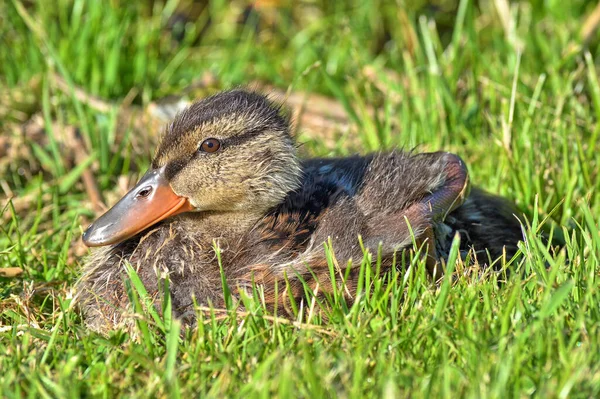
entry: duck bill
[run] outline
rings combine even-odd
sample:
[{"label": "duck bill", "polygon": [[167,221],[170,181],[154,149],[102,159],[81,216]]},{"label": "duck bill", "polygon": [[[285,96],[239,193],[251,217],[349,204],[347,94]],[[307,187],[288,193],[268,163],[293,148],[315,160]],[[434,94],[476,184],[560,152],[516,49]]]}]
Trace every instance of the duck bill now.
[{"label": "duck bill", "polygon": [[109,245],[118,243],[137,234],[164,219],[177,214],[188,211],[193,209],[187,198],[176,195],[173,191],[165,177],[165,167],[154,169],[145,174],[135,187],[130,191],[115,205],[88,227],[83,236],[83,242],[90,247]]}]

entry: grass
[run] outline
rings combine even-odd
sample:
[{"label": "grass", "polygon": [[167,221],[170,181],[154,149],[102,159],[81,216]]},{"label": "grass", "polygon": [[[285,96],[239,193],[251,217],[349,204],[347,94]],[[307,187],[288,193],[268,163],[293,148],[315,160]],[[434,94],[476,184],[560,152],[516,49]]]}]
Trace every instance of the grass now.
[{"label": "grass", "polygon": [[[598,136],[600,131],[599,34],[579,32],[595,6],[588,1],[459,1],[361,2],[275,2],[279,6],[246,12],[244,3],[217,1],[193,10],[186,1],[142,2],[65,0],[29,2],[10,0],[0,4],[0,186],[5,197],[0,204],[0,268],[19,267],[25,272],[18,278],[0,278],[0,391],[3,397],[166,396],[437,397],[600,397],[600,196]],[[125,176],[136,178],[148,165],[157,130],[144,117],[144,108],[162,98],[184,92],[189,99],[250,81],[273,85],[284,91],[323,94],[342,106],[348,118],[329,141],[316,131],[299,130],[303,155],[341,155],[397,147],[454,151],[468,163],[473,183],[512,199],[527,217],[520,258],[506,267],[516,271],[501,285],[499,275],[471,273],[467,264],[451,262],[454,273],[436,285],[426,278],[424,265],[415,257],[404,270],[384,277],[364,266],[361,298],[350,308],[339,294],[327,300],[336,305],[327,321],[314,317],[294,323],[267,316],[258,302],[246,297],[248,313],[201,311],[199,328],[179,336],[177,320],[164,319],[145,304],[144,292],[132,274],[129,293],[139,309],[136,339],[119,330],[106,337],[87,332],[72,301],[72,288],[81,267],[81,230],[96,215],[80,178],[91,169],[108,204],[117,200]],[[539,239],[543,230],[562,237],[567,244],[556,255]],[[175,13],[196,13],[187,24],[172,24]],[[73,141],[81,140],[87,150],[82,158],[74,159]],[[208,73],[217,78],[208,86],[195,84]]]}]

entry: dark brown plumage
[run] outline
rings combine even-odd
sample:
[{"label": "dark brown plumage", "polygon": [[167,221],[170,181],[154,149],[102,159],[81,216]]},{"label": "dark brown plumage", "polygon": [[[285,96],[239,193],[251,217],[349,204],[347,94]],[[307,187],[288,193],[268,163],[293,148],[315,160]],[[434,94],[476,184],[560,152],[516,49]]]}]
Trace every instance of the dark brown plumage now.
[{"label": "dark brown plumage", "polygon": [[[149,173],[121,202],[89,228],[83,237],[88,245],[108,245],[94,251],[86,260],[83,275],[77,288],[87,324],[95,330],[106,331],[128,321],[122,316],[129,305],[123,282],[126,277],[123,262],[128,260],[137,271],[150,294],[159,297],[160,276],[169,275],[174,314],[192,325],[194,321],[193,296],[197,303],[224,307],[220,271],[212,242],[220,248],[223,271],[235,295],[240,290],[250,290],[253,281],[262,287],[267,304],[287,302],[285,277],[296,301],[304,300],[301,278],[314,288],[318,284],[321,293],[332,287],[322,244],[330,237],[339,265],[346,265],[349,259],[362,259],[358,235],[368,249],[376,250],[380,244],[385,265],[390,265],[394,252],[413,247],[408,223],[419,243],[429,244],[429,270],[434,273],[436,261],[446,256],[453,236],[459,232],[463,251],[472,250],[480,264],[487,264],[505,253],[509,258],[515,255],[521,231],[513,209],[506,201],[469,187],[466,169],[459,157],[446,153],[417,154],[399,151],[338,159],[313,159],[298,161],[288,122],[280,107],[259,94],[233,89],[194,104],[173,122],[162,139]],[[350,270],[349,291],[353,289],[357,267]],[[279,286],[278,297],[273,287]]]}]

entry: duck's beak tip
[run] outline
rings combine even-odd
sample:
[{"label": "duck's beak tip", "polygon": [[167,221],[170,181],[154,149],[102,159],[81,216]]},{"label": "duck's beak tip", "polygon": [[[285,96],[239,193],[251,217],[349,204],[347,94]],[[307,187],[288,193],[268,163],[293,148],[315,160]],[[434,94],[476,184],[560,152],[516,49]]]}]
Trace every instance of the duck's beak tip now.
[{"label": "duck's beak tip", "polygon": [[90,229],[92,228],[93,224],[92,224],[87,227],[82,236],[82,240],[85,245],[89,247],[94,246],[94,240],[91,239],[91,234]]},{"label": "duck's beak tip", "polygon": [[[103,225],[101,223],[93,223],[86,229],[82,236],[83,243],[89,247],[96,247],[101,246],[108,245],[121,241],[119,235],[115,234],[108,229],[113,224]],[[97,220],[97,222],[101,221],[102,217]],[[97,226],[99,224],[102,226]]]}]

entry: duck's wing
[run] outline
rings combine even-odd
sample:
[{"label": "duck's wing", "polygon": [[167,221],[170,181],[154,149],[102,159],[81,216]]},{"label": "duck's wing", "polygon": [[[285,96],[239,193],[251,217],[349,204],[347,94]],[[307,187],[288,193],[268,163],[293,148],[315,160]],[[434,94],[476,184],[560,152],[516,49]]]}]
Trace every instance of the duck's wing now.
[{"label": "duck's wing", "polygon": [[283,248],[289,256],[296,256],[305,250],[317,228],[322,222],[323,217],[340,198],[354,196],[359,190],[363,182],[364,175],[373,157],[369,156],[364,157],[355,156],[347,158],[315,159],[304,161],[302,165],[303,170],[302,183],[298,189],[288,194],[281,204],[268,213],[253,230],[253,237],[257,240],[256,244],[266,247],[264,252],[272,252]]},{"label": "duck's wing", "polygon": [[[271,229],[283,235],[288,234],[302,242],[294,256],[278,263],[260,262],[249,268],[247,278],[252,275],[267,287],[275,287],[277,280],[294,291],[293,296],[302,295],[305,282],[314,289],[319,286],[322,291],[331,288],[330,270],[322,243],[331,238],[335,255],[340,265],[345,266],[350,258],[356,261],[351,265],[349,286],[353,281],[353,273],[358,271],[363,254],[357,237],[361,235],[364,245],[374,251],[380,249],[384,259],[392,258],[394,253],[412,244],[413,239],[429,241],[429,250],[433,260],[437,260],[433,243],[433,226],[462,204],[467,194],[468,178],[465,166],[457,156],[445,153],[423,154],[414,155],[409,153],[395,152],[388,154],[382,154],[362,160],[360,166],[324,161],[316,161],[306,167],[308,184],[294,195],[283,205],[281,213],[272,215],[275,219],[298,212],[304,216],[296,226],[302,226],[301,233],[294,232],[293,223],[283,223],[287,228],[280,230],[276,228]],[[309,204],[320,204],[311,213]],[[265,293],[267,299],[275,293]]]}]

